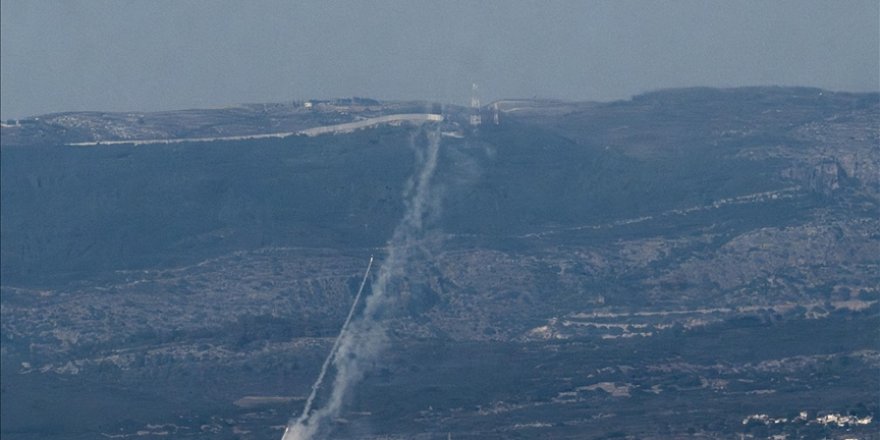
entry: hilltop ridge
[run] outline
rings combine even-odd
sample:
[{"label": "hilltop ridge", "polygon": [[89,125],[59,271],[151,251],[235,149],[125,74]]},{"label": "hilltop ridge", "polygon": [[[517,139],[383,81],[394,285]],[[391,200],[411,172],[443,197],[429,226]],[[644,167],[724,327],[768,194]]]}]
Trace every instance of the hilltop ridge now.
[{"label": "hilltop ridge", "polygon": [[[150,140],[254,136],[296,132],[321,126],[338,124],[401,113],[424,113],[439,114],[454,123],[466,124],[471,109],[461,106],[423,101],[382,101],[366,98],[344,98],[331,100],[290,101],[281,103],[246,104],[215,108],[151,112],[110,112],[88,111],[53,113],[4,122],[0,128],[0,146],[139,141]],[[617,108],[643,108],[647,105],[672,107],[691,104],[695,110],[710,100],[717,105],[737,101],[766,106],[776,104],[821,105],[849,103],[859,106],[874,106],[880,98],[878,93],[833,92],[814,88],[794,87],[744,87],[725,89],[699,87],[693,88],[667,89],[643,93],[626,100],[604,102],[543,99],[501,99],[484,106],[481,111],[487,114],[496,106],[502,113],[518,117],[535,118],[563,116],[572,113],[587,113]]]}]

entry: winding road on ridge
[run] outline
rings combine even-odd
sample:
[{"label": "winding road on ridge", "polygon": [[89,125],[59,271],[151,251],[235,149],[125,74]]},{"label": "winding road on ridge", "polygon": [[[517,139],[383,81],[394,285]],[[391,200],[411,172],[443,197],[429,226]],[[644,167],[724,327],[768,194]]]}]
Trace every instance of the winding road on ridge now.
[{"label": "winding road on ridge", "polygon": [[165,144],[192,142],[230,141],[273,138],[283,138],[298,135],[313,137],[325,134],[342,134],[383,124],[398,125],[403,123],[418,124],[429,122],[441,122],[445,119],[442,115],[426,113],[413,113],[409,114],[397,114],[385,115],[346,123],[314,127],[294,132],[285,132],[230,136],[188,138],[124,140],[96,141],[68,143],[69,146],[97,146],[130,144],[134,145]]}]

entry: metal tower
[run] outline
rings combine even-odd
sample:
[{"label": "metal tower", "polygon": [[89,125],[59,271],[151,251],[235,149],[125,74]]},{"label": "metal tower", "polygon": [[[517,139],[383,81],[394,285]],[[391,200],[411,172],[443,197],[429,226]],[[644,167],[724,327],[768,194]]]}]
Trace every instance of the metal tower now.
[{"label": "metal tower", "polygon": [[481,124],[480,105],[480,101],[478,93],[478,88],[475,82],[472,86],[471,107],[472,113],[470,117],[470,124],[473,126],[478,126]]}]

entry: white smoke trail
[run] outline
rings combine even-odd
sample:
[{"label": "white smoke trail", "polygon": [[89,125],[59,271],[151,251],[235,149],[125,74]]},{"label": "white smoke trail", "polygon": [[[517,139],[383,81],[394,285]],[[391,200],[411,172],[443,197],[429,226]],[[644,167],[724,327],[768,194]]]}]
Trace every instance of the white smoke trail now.
[{"label": "white smoke trail", "polygon": [[367,298],[362,318],[351,323],[351,330],[340,334],[340,343],[332,361],[336,369],[332,391],[324,407],[311,414],[305,413],[286,430],[282,440],[308,440],[318,433],[324,423],[339,416],[344,401],[355,384],[362,379],[365,372],[377,359],[387,342],[385,322],[382,315],[397,298],[388,292],[389,283],[394,278],[403,274],[407,264],[419,242],[424,221],[430,213],[429,209],[434,199],[431,189],[431,180],[436,169],[441,135],[438,131],[427,132],[428,144],[426,149],[415,148],[418,172],[408,184],[404,193],[406,203],[404,217],[395,230],[387,246],[387,255],[372,286],[372,295]]},{"label": "white smoke trail", "polygon": [[[318,377],[313,385],[301,415],[294,424],[302,424],[307,418],[319,390],[322,384],[331,361],[334,358],[343,336],[346,332],[358,304],[370,272],[373,262],[373,257],[371,256],[362,280],[349,312],[333,345],[320,370]],[[284,438],[286,438],[287,429]]]}]

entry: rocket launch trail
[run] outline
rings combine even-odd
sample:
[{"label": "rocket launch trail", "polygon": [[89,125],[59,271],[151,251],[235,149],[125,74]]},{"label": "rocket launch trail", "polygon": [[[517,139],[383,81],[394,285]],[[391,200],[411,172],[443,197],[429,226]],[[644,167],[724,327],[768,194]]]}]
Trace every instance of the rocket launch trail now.
[{"label": "rocket launch trail", "polygon": [[308,417],[317,394],[321,386],[330,364],[337,353],[340,343],[351,321],[362,294],[372,266],[374,258],[371,256],[363,278],[348,314],[335,341],[322,366],[319,374],[312,388],[302,412],[296,422],[288,425],[282,440],[288,440],[288,434],[291,426],[299,425],[305,422]]},{"label": "rocket launch trail", "polygon": [[[346,397],[388,344],[387,325],[383,313],[392,308],[399,299],[399,293],[394,286],[394,280],[400,279],[425,250],[422,245],[424,224],[436,213],[439,202],[438,194],[431,183],[438,163],[441,134],[437,129],[414,132],[410,143],[415,155],[415,172],[407,182],[403,193],[405,210],[403,217],[386,245],[387,253],[372,284],[372,294],[364,300],[363,312],[356,321],[351,318],[361,295],[360,290],[337,340],[321,371],[301,416],[289,424],[282,440],[309,440],[324,433],[328,423],[338,417]],[[323,407],[312,411],[313,401],[331,363],[335,369],[335,377],[326,402]],[[425,139],[426,145],[416,145],[419,139]],[[362,285],[366,282],[369,271],[369,266]]]}]

